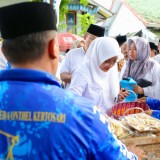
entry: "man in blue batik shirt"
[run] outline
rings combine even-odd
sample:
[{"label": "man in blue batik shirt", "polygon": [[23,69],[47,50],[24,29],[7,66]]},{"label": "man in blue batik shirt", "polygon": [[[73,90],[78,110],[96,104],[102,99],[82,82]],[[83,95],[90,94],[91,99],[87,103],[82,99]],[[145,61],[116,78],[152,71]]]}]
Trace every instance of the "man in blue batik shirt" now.
[{"label": "man in blue batik shirt", "polygon": [[20,159],[33,160],[87,160],[123,160],[127,159],[136,160],[137,158],[133,153],[128,151],[124,145],[111,133],[104,115],[101,114],[97,107],[92,104],[92,102],[87,99],[75,95],[62,89],[52,74],[56,73],[58,61],[58,47],[56,37],[56,16],[52,6],[46,3],[27,2],[0,8],[0,28],[3,41],[2,46],[2,50],[6,58],[11,63],[12,69],[0,71],[0,159],[12,159],[16,160]]}]

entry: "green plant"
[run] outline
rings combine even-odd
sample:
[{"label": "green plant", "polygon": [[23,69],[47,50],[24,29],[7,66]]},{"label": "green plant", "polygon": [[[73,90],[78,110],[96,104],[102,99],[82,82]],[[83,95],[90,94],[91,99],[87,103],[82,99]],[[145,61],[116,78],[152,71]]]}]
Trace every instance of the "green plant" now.
[{"label": "green plant", "polygon": [[59,30],[62,29],[66,28],[66,24],[63,22],[66,18],[66,14],[68,13],[68,5],[71,0],[61,0],[59,11],[59,24],[58,28]]},{"label": "green plant", "polygon": [[80,4],[81,4],[85,6],[89,5],[88,4],[88,0],[80,0]]},{"label": "green plant", "polygon": [[89,15],[91,14],[87,13],[83,15],[79,14],[78,13],[79,22],[82,28],[81,32],[77,34],[81,36],[86,33],[87,30],[90,24],[92,24],[96,23],[96,20],[94,18],[96,17],[93,15]]}]

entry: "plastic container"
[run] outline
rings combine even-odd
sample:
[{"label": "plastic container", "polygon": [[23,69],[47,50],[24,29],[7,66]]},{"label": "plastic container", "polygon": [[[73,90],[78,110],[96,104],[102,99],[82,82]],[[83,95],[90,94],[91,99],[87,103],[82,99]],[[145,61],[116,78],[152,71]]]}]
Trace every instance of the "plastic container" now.
[{"label": "plastic container", "polygon": [[124,102],[131,102],[136,100],[138,95],[134,92],[133,91],[135,85],[137,85],[136,81],[134,80],[130,77],[129,78],[121,80],[120,83],[121,88],[122,88],[129,91],[131,93],[125,98]]}]

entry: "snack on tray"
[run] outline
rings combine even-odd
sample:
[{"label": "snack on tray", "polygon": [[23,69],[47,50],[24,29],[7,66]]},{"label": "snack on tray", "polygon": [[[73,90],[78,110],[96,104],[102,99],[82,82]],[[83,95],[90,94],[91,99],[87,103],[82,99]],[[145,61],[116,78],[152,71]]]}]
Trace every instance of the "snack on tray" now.
[{"label": "snack on tray", "polygon": [[111,130],[113,134],[115,134],[119,140],[120,139],[121,139],[129,136],[133,134],[133,132],[131,131],[126,127],[119,121],[107,116],[106,116]]},{"label": "snack on tray", "polygon": [[122,117],[122,122],[126,124],[130,127],[138,131],[139,132],[143,132],[147,131],[147,132],[151,131],[152,132],[156,132],[160,131],[160,122],[159,120],[148,115],[144,113],[137,113],[139,114],[134,114],[126,116],[123,119]]},{"label": "snack on tray", "polygon": [[135,115],[137,119],[141,119],[145,125],[149,126],[150,128],[150,130],[155,130],[160,131],[160,120],[159,120],[148,115],[144,113],[143,114],[137,115]]}]

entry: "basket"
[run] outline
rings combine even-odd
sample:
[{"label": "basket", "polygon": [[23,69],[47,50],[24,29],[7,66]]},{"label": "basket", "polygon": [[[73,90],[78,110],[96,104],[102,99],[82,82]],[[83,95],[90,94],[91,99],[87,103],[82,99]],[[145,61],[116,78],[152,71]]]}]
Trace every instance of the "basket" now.
[{"label": "basket", "polygon": [[[125,115],[123,114],[127,115],[132,114],[139,113],[146,110],[149,110],[149,106],[145,103],[133,102],[121,102],[123,103],[119,103],[114,106],[113,105],[112,111],[112,115],[115,119],[119,119],[121,117]],[[137,108],[141,108],[143,110],[141,110]]]}]

